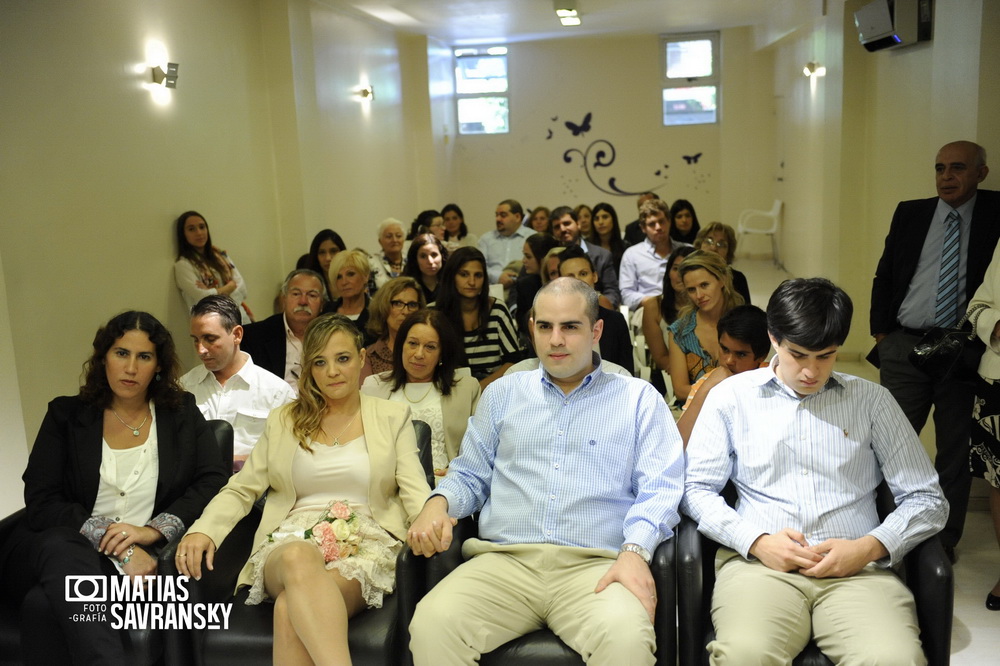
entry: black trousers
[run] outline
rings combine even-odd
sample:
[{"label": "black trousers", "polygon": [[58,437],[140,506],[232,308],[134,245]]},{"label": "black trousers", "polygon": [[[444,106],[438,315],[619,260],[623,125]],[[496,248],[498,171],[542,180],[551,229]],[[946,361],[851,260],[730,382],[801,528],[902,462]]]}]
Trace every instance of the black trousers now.
[{"label": "black trousers", "polygon": [[962,536],[971,485],[971,475],[969,465],[971,427],[975,385],[975,377],[954,377],[938,383],[909,362],[907,356],[920,338],[900,330],[888,334],[878,346],[881,384],[892,393],[916,432],[920,432],[926,422],[931,406],[934,407],[935,438],[937,450],[935,465],[943,492],[950,506],[949,518],[939,538],[946,547],[955,547]]}]

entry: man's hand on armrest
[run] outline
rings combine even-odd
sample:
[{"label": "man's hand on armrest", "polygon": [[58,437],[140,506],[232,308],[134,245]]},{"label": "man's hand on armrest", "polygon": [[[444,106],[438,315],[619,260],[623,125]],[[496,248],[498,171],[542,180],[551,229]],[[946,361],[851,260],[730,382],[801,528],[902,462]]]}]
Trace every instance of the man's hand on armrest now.
[{"label": "man's hand on armrest", "polygon": [[803,534],[790,528],[786,528],[775,534],[763,534],[756,539],[749,549],[749,554],[755,557],[768,567],[774,570],[786,572],[798,570],[802,571],[814,566],[824,558],[809,547]]},{"label": "man's hand on armrest", "polygon": [[814,566],[802,568],[799,572],[805,575],[819,578],[834,577],[848,577],[854,575],[871,562],[887,557],[889,553],[882,543],[872,536],[867,535],[858,539],[851,540],[829,539],[808,549],[813,552],[822,555],[823,559]]},{"label": "man's hand on armrest", "polygon": [[440,495],[435,495],[426,502],[421,512],[411,526],[407,534],[407,542],[414,554],[429,557],[438,552],[442,552],[450,546],[452,539],[452,528],[458,521],[448,516],[448,502],[446,498]]}]

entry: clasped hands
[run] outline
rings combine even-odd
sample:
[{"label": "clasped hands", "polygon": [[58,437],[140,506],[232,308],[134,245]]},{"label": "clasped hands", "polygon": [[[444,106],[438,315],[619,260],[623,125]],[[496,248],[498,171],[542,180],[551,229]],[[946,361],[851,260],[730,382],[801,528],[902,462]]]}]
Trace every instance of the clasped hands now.
[{"label": "clasped hands", "polygon": [[816,578],[849,577],[860,571],[869,563],[887,556],[888,552],[876,538],[869,535],[856,539],[828,539],[818,544],[810,545],[802,533],[790,528],[786,528],[774,534],[761,534],[748,551],[767,567],[778,571],[789,572],[796,571],[800,574]]},{"label": "clasped hands", "polygon": [[457,519],[450,517],[447,512],[448,506],[447,498],[437,495],[430,498],[410,527],[407,533],[407,542],[414,554],[430,557],[436,553],[446,551],[453,540],[452,529],[457,523]]},{"label": "clasped hands", "polygon": [[[105,532],[98,547],[99,552],[116,558],[121,562],[124,572],[132,578],[155,574],[157,569],[157,561],[141,547],[154,544],[162,538],[162,534],[157,530],[149,526],[139,526],[123,523],[112,523]],[[127,562],[123,562],[129,547],[133,547],[133,551]]]}]

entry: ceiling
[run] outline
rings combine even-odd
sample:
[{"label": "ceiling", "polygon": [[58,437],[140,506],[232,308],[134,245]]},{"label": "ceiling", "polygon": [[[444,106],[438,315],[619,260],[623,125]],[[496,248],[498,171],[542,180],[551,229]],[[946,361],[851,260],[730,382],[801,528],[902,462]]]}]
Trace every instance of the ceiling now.
[{"label": "ceiling", "polygon": [[572,36],[617,33],[648,33],[693,32],[759,24],[770,14],[797,0],[574,0],[582,18],[582,26],[562,28],[555,14],[553,0],[326,0],[330,4],[352,9],[389,24],[400,30],[429,35],[452,45],[514,42]]}]

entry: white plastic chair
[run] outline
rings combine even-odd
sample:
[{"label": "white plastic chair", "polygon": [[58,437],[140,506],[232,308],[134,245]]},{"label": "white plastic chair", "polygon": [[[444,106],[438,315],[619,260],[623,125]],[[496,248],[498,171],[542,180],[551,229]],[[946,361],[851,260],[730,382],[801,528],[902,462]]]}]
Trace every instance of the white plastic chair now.
[{"label": "white plastic chair", "polygon": [[[749,209],[744,210],[740,213],[737,224],[737,235],[738,239],[746,234],[752,234],[771,235],[772,256],[775,266],[781,266],[779,254],[777,237],[782,211],[782,203],[781,199],[775,199],[772,209],[768,211]],[[755,219],[761,219],[770,223],[766,225],[754,226],[749,223]]]}]

